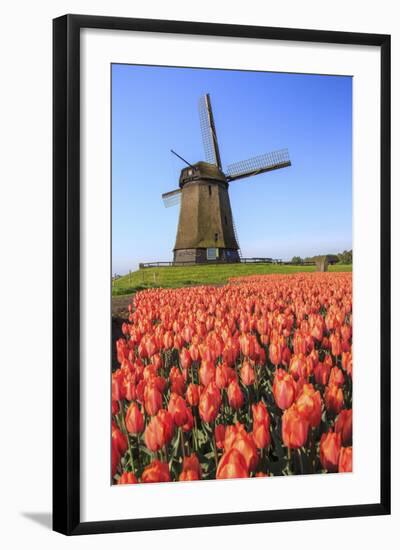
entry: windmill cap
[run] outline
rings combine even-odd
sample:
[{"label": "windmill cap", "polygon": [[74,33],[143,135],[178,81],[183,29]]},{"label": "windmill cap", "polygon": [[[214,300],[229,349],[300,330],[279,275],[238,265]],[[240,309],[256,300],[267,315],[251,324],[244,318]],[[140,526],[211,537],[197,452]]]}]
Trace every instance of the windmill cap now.
[{"label": "windmill cap", "polygon": [[191,181],[201,179],[212,180],[216,180],[221,182],[226,183],[226,178],[222,171],[214,164],[208,163],[203,161],[199,161],[191,166],[187,167],[182,170],[179,182],[181,187],[187,183]]}]

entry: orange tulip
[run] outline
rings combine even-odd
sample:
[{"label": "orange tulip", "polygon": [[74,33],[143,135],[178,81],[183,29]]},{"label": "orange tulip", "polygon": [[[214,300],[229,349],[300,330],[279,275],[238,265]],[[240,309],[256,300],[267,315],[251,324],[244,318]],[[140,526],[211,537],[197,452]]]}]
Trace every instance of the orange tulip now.
[{"label": "orange tulip", "polygon": [[161,462],[158,460],[153,460],[150,465],[145,468],[142,475],[142,482],[147,483],[151,483],[166,482],[171,481],[169,469],[168,464]]},{"label": "orange tulip", "polygon": [[152,385],[146,385],[144,391],[144,403],[145,409],[148,415],[152,416],[156,415],[159,410],[162,406],[162,395],[160,391],[156,387]]},{"label": "orange tulip", "polygon": [[183,464],[183,468],[179,478],[180,481],[192,481],[201,479],[201,468],[200,463],[195,453],[193,453],[188,457],[184,457]]},{"label": "orange tulip", "polygon": [[331,370],[329,378],[329,385],[334,384],[341,386],[344,384],[345,380],[344,375],[341,369],[337,367],[333,367]]},{"label": "orange tulip", "polygon": [[335,432],[340,434],[342,443],[345,446],[351,444],[352,440],[352,409],[342,409],[337,418],[335,424]]},{"label": "orange tulip", "polygon": [[215,436],[216,444],[219,449],[223,449],[224,445],[225,431],[225,425],[223,424],[219,424],[215,426]]},{"label": "orange tulip", "polygon": [[341,387],[335,384],[330,384],[325,388],[324,398],[326,407],[329,412],[336,414],[343,408],[344,404],[344,396],[343,391]]},{"label": "orange tulip", "polygon": [[144,433],[144,439],[146,445],[150,451],[155,452],[164,447],[172,438],[174,427],[173,419],[169,412],[161,409],[156,416],[152,417]]},{"label": "orange tulip", "polygon": [[284,445],[290,449],[295,448],[299,448],[305,445],[308,435],[309,423],[299,411],[296,405],[294,403],[289,409],[285,410],[282,419],[282,438]]},{"label": "orange tulip", "polygon": [[319,391],[315,390],[312,384],[305,384],[302,389],[302,392],[296,401],[296,405],[299,413],[303,418],[309,422],[310,426],[315,427],[319,426],[321,421],[322,411],[322,403],[321,396]]},{"label": "orange tulip", "polygon": [[207,386],[210,383],[215,381],[216,374],[216,370],[214,365],[211,361],[207,361],[203,360],[200,367],[199,372],[200,381],[203,386]]},{"label": "orange tulip", "polygon": [[199,402],[199,386],[195,384],[192,383],[188,386],[186,394],[186,399],[190,406],[197,406]]},{"label": "orange tulip", "polygon": [[249,476],[245,460],[241,453],[233,448],[231,450],[223,454],[219,462],[216,474],[216,479],[244,478],[249,477]]},{"label": "orange tulip", "polygon": [[240,370],[240,375],[242,383],[247,386],[254,384],[255,379],[255,375],[253,366],[251,365],[249,361],[244,361]]},{"label": "orange tulip", "polygon": [[340,473],[345,472],[352,472],[352,447],[342,447],[339,454],[338,466],[338,470]]},{"label": "orange tulip", "polygon": [[248,471],[254,470],[258,462],[257,448],[251,435],[247,433],[243,425],[239,423],[233,425],[227,426],[225,433],[224,448],[226,452],[232,449],[238,450],[242,455],[245,460]]},{"label": "orange tulip", "polygon": [[238,409],[242,407],[244,402],[244,396],[242,391],[237,381],[234,380],[229,384],[227,392],[229,404],[233,409]]},{"label": "orange tulip", "polygon": [[202,420],[208,423],[213,422],[216,418],[218,414],[221,402],[221,398],[219,390],[215,384],[211,382],[203,392],[200,397],[199,402],[199,413]]},{"label": "orange tulip", "polygon": [[184,399],[180,395],[173,393],[171,393],[169,402],[168,407],[168,411],[172,417],[176,426],[182,426],[188,422],[189,418],[189,410]]},{"label": "orange tulip", "polygon": [[117,482],[119,484],[137,484],[138,482],[137,478],[136,477],[133,472],[125,472],[127,471],[123,472]]},{"label": "orange tulip", "polygon": [[273,384],[273,393],[276,403],[281,410],[289,408],[292,404],[294,400],[296,392],[296,388],[295,383],[291,375],[284,370],[279,368],[276,371]]},{"label": "orange tulip", "polygon": [[330,472],[338,472],[338,467],[339,455],[341,447],[341,438],[340,434],[331,431],[323,434],[320,441],[320,457],[321,463],[324,468]]},{"label": "orange tulip", "polygon": [[331,366],[327,363],[323,362],[325,363],[318,362],[318,363],[314,369],[314,374],[316,383],[322,385],[326,385],[328,382],[331,369]]},{"label": "orange tulip", "polygon": [[142,432],[144,428],[144,420],[143,415],[140,410],[138,406],[134,401],[129,406],[126,414],[125,421],[126,428],[128,432],[133,434],[137,434]]}]

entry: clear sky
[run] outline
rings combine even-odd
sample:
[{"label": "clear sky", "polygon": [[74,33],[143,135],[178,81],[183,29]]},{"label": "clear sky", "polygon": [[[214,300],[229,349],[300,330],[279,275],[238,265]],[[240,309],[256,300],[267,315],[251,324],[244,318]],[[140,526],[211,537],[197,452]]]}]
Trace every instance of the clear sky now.
[{"label": "clear sky", "polygon": [[210,93],[223,166],[266,152],[288,147],[292,163],[291,167],[232,182],[229,189],[231,204],[243,257],[269,257],[289,259],[296,255],[303,257],[323,253],[332,253],[352,248],[352,78],[343,76],[333,76],[121,65],[112,65],[112,272],[122,274],[137,268],[139,262],[172,260],[180,206],[165,208],[160,194],[177,188],[183,163],[169,152],[171,148],[192,163],[204,159],[198,115],[198,98],[205,93]]}]

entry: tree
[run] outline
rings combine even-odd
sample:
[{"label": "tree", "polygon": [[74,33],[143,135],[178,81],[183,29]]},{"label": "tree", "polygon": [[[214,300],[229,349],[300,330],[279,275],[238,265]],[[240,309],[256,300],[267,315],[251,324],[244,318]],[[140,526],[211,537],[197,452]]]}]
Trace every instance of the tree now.
[{"label": "tree", "polygon": [[341,264],[348,264],[346,265],[352,264],[352,250],[349,251],[345,250],[341,253],[338,253],[337,255]]},{"label": "tree", "polygon": [[299,256],[294,256],[292,259],[292,263],[296,265],[299,265],[303,263],[303,261],[301,257]]}]

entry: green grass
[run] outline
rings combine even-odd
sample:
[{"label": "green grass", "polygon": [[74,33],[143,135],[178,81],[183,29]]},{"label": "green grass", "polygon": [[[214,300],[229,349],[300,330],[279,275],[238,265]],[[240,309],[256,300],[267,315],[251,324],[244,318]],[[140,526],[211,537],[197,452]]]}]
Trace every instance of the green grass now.
[{"label": "green grass", "polygon": [[[223,284],[227,282],[230,277],[250,275],[281,273],[287,274],[299,272],[311,272],[315,271],[315,266],[309,266],[279,265],[270,264],[227,264],[223,265],[201,265],[182,267],[171,267],[149,268],[144,269],[133,272],[118,279],[114,282],[113,289],[113,295],[118,295],[129,294],[143,289],[156,287],[173,288],[190,285]],[[352,265],[341,265],[337,264],[329,267],[329,271],[337,272],[344,271],[352,271]]]}]

